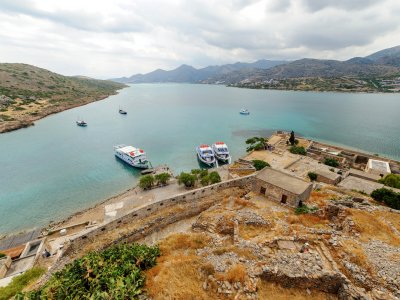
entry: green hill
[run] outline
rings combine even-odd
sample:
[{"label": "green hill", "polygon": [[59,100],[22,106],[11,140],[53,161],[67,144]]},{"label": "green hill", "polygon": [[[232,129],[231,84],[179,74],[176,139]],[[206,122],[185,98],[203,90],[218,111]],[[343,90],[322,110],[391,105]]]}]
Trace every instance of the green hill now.
[{"label": "green hill", "polygon": [[25,64],[20,64],[2,63],[0,66],[0,132],[4,132],[32,125],[34,121],[50,114],[58,112],[95,101],[103,99],[110,95],[114,94],[126,85],[106,80],[98,80],[80,76],[73,77],[60,75],[41,68]]}]

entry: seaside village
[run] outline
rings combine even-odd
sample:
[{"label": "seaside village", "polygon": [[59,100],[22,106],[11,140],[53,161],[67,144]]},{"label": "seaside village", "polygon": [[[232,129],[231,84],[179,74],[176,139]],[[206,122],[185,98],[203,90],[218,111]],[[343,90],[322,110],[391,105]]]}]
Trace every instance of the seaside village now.
[{"label": "seaside village", "polygon": [[[296,136],[296,147],[306,150],[299,154],[291,153],[290,133],[278,131],[266,139],[263,149],[251,151],[241,159],[215,169],[221,177],[221,182],[203,186],[198,183],[189,188],[180,185],[167,166],[156,167],[154,173],[169,172],[172,176],[168,183],[143,190],[139,186],[94,207],[76,214],[61,222],[53,223],[48,227],[0,239],[0,252],[5,255],[0,259],[0,286],[5,286],[16,276],[36,266],[45,267],[47,271],[30,289],[39,288],[55,273],[71,262],[92,251],[106,249],[113,245],[135,242],[150,245],[159,244],[160,252],[156,266],[146,271],[143,299],[400,299],[400,212],[370,197],[373,191],[383,188],[399,193],[395,188],[384,186],[381,179],[390,174],[400,174],[400,163],[389,159],[302,138]],[[262,168],[255,168],[254,160],[268,163]]]}]

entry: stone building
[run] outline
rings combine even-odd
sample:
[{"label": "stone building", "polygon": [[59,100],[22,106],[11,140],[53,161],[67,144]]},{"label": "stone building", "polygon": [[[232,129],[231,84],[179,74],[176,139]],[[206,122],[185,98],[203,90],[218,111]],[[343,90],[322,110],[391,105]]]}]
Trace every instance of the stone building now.
[{"label": "stone building", "polygon": [[338,184],[341,180],[341,175],[336,173],[329,170],[322,169],[318,169],[314,172],[317,174],[317,178],[316,181],[334,185]]},{"label": "stone building", "polygon": [[297,207],[309,199],[312,189],[312,184],[277,170],[269,168],[265,168],[256,175],[253,186],[253,190],[266,196],[271,199],[284,204],[287,204],[293,207]]},{"label": "stone building", "polygon": [[390,167],[388,162],[379,160],[369,159],[365,169],[366,172],[369,173],[378,175],[382,177],[386,175],[391,173]]}]

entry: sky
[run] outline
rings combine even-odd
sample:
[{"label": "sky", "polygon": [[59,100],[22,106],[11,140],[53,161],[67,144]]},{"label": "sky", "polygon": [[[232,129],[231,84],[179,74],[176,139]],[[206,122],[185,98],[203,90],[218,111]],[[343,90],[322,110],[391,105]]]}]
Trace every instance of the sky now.
[{"label": "sky", "polygon": [[65,75],[83,75],[99,78],[111,78],[149,72],[158,68],[169,70],[186,63],[197,68],[235,62],[250,62],[260,59],[294,60],[306,57],[345,60],[355,56],[365,56],[379,50],[400,45],[400,0],[272,0],[190,0],[0,0],[0,62],[14,62],[31,64]]}]

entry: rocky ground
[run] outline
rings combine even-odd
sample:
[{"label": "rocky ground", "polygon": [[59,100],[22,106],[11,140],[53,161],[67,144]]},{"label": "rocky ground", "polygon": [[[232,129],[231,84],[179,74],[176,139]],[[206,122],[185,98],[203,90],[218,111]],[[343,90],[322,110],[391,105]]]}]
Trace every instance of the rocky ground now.
[{"label": "rocky ground", "polygon": [[148,298],[155,299],[396,299],[400,297],[400,223],[399,212],[377,205],[370,198],[360,195],[348,194],[335,188],[325,187],[318,191],[314,191],[308,205],[318,207],[317,211],[310,214],[296,215],[293,209],[273,202],[251,193],[244,196],[230,195],[198,216],[189,232],[170,235],[159,242],[162,253],[157,266],[149,271],[146,286]]}]

